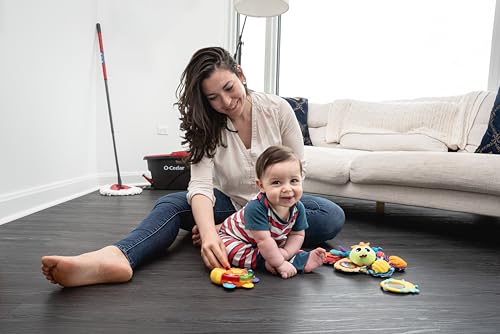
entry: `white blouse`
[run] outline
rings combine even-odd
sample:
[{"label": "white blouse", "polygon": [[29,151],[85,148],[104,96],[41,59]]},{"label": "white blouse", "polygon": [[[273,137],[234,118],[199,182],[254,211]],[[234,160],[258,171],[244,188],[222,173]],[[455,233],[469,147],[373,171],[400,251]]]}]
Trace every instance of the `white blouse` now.
[{"label": "white blouse", "polygon": [[[212,159],[205,157],[198,163],[191,165],[191,177],[188,188],[187,199],[190,204],[193,196],[197,194],[206,195],[215,204],[213,188],[218,189],[231,198],[233,204],[237,210],[241,208],[259,192],[255,182],[256,177],[255,168],[255,163],[259,155],[268,147],[274,145],[282,145],[290,147],[301,160],[305,171],[303,139],[299,124],[291,107],[285,100],[275,95],[250,91],[250,96],[252,100],[252,129],[251,148],[247,149],[238,134],[224,129],[222,133],[222,141],[227,144],[226,148],[219,146],[216,151],[215,155]],[[228,118],[227,122],[228,128],[234,130],[232,123]]]}]

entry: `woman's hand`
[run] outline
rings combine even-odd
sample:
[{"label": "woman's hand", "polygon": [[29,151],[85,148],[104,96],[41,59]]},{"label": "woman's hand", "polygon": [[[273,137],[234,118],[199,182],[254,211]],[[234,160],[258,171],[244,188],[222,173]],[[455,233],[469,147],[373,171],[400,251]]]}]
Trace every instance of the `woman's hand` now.
[{"label": "woman's hand", "polygon": [[[201,244],[201,238],[199,230],[197,225],[194,225],[192,229],[192,242],[194,246],[200,246]],[[220,225],[215,225],[215,227],[218,234],[222,224],[218,224]]]},{"label": "woman's hand", "polygon": [[[208,235],[201,236],[198,232],[199,238],[197,239],[201,241],[201,255],[203,260],[205,264],[209,269],[218,268],[223,268],[227,269],[230,268],[229,262],[227,256],[226,250],[224,244],[222,240],[217,233],[217,229],[213,229],[213,232],[206,234]],[[194,244],[194,237],[193,242]]]},{"label": "woman's hand", "polygon": [[224,244],[218,234],[219,226],[214,225],[213,206],[212,200],[202,194],[198,194],[193,196],[191,204],[194,218],[196,225],[192,230],[193,234],[192,236],[193,244],[201,244],[201,256],[206,266],[210,269],[216,268],[216,267],[228,269],[230,267]]}]

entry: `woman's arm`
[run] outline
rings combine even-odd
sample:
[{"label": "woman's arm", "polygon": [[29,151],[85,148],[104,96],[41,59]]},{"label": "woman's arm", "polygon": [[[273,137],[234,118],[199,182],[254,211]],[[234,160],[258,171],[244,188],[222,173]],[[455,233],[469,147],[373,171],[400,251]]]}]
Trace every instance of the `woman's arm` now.
[{"label": "woman's arm", "polygon": [[216,229],[213,213],[213,203],[206,195],[196,194],[191,199],[191,205],[194,219],[199,231],[201,239],[201,256],[206,266],[211,269],[216,267],[223,268],[228,268],[230,267],[227,256],[226,250],[223,242],[219,236]]},{"label": "woman's arm", "polygon": [[206,266],[211,269],[216,267],[229,268],[229,263],[224,245],[217,232],[213,212],[213,206],[215,199],[213,192],[212,174],[213,168],[213,160],[205,157],[199,163],[191,165],[191,177],[188,190],[187,199],[191,206],[194,219],[199,232],[199,238],[201,238],[201,256]]}]

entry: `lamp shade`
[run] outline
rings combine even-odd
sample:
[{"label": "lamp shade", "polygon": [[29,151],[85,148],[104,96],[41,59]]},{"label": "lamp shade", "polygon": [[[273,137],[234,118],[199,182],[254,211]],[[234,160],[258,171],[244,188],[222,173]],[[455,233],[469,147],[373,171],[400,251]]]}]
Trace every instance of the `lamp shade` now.
[{"label": "lamp shade", "polygon": [[234,6],[237,12],[244,15],[248,16],[259,17],[268,17],[277,16],[282,14],[286,12],[289,8],[289,0],[234,0]]}]

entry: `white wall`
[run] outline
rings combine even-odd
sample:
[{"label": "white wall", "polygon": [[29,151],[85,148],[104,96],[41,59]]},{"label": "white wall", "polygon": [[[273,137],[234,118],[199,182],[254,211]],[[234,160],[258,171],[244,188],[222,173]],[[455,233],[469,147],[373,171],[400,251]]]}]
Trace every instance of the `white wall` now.
[{"label": "white wall", "polygon": [[[181,149],[179,126],[179,114],[173,105],[176,101],[175,92],[182,72],[190,57],[196,49],[214,44],[221,45],[225,42],[226,24],[224,20],[225,2],[200,0],[178,1],[150,0],[146,1],[132,0],[110,0],[100,2],[100,14],[109,79],[109,85],[115,130],[121,170],[126,174],[148,169],[143,159],[144,155],[166,153]],[[98,82],[98,138],[98,169],[111,174],[115,174],[115,168],[103,84]],[[163,136],[157,135],[157,125],[167,125],[169,135]]]},{"label": "white wall", "polygon": [[[227,46],[229,0],[221,1],[191,0],[176,1],[152,0],[0,0],[0,107],[0,224],[94,190],[101,184],[117,182],[102,74],[99,61],[95,24],[100,21],[102,27],[112,109],[121,173],[125,183],[144,182],[141,176],[147,169],[144,155],[164,153],[180,149],[178,112],[174,109],[175,91],[182,71],[192,53],[200,47],[211,45]],[[156,127],[160,124],[168,126],[168,135],[156,135]]]}]

